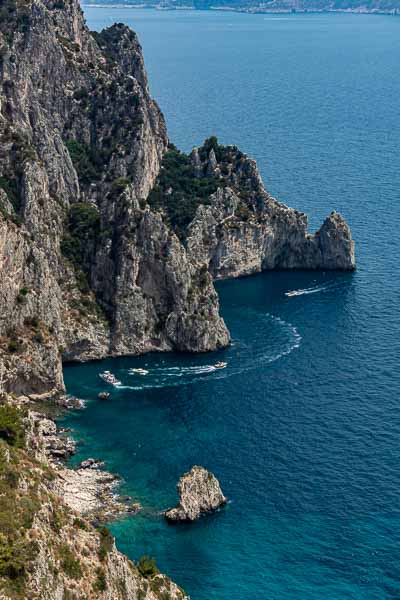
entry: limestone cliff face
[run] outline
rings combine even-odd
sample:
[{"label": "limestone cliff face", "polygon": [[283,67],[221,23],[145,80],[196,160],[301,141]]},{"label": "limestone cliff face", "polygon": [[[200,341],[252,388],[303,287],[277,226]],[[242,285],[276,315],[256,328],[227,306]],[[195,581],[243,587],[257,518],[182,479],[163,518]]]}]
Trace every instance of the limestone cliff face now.
[{"label": "limestone cliff face", "polygon": [[210,277],[204,274],[161,219],[147,208],[145,200],[154,183],[167,143],[164,119],[150,95],[141,50],[136,35],[124,25],[115,25],[98,35],[88,32],[77,0],[5,0],[0,9],[0,278],[0,346],[9,371],[8,389],[18,392],[40,392],[62,388],[61,360],[84,360],[122,354],[135,354],[151,350],[207,351],[227,344],[230,337],[218,313],[218,300]]},{"label": "limestone cliff face", "polygon": [[355,253],[350,228],[338,213],[332,211],[316,234],[308,234],[306,215],[275,200],[266,192],[254,162],[234,148],[216,146],[220,158],[218,162],[214,148],[208,149],[201,162],[198,149],[193,151],[191,158],[194,171],[198,176],[202,173],[217,178],[219,187],[208,204],[199,206],[187,232],[187,246],[189,254],[198,262],[205,261],[214,278],[229,278],[272,269],[306,269],[351,270],[355,269]]}]

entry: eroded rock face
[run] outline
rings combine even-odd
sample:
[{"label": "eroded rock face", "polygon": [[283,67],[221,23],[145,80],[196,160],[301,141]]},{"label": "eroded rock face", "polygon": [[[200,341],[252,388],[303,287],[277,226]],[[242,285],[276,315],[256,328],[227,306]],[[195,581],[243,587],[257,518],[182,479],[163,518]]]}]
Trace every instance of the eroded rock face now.
[{"label": "eroded rock face", "polygon": [[277,201],[266,192],[254,161],[233,147],[219,147],[220,161],[217,165],[214,148],[201,164],[199,155],[205,151],[197,150],[191,154],[195,174],[213,172],[218,174],[220,185],[209,204],[199,206],[187,234],[187,252],[198,262],[204,261],[214,278],[219,279],[239,276],[272,269],[306,269],[355,270],[355,251],[350,229],[341,215],[333,211],[316,234],[307,233],[307,215]]},{"label": "eroded rock face", "polygon": [[227,501],[222,492],[217,478],[210,472],[199,466],[193,466],[191,470],[183,475],[180,479],[177,486],[179,497],[179,503],[177,507],[166,511],[165,516],[169,521],[193,521],[200,517],[201,513],[207,513],[212,512],[224,505]]},{"label": "eroded rock face", "polygon": [[91,34],[86,27],[78,0],[55,2],[51,0],[8,0],[7,19],[0,17],[0,346],[9,374],[6,389],[21,393],[40,393],[63,388],[61,360],[90,360],[112,355],[135,354],[153,350],[207,351],[228,344],[229,335],[218,313],[218,301],[211,278],[199,277],[199,268],[160,217],[146,208],[145,199],[158,173],[167,142],[164,118],[150,95],[140,45],[135,34],[124,25],[115,25],[99,34]]}]

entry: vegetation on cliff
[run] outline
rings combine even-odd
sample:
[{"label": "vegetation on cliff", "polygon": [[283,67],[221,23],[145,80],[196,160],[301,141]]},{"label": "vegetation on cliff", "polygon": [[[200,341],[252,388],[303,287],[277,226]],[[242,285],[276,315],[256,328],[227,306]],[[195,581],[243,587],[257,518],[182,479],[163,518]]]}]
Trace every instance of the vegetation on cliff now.
[{"label": "vegetation on cliff", "polygon": [[212,177],[196,177],[192,164],[188,155],[171,146],[169,150],[164,154],[160,173],[156,183],[148,197],[148,201],[151,207],[157,210],[162,208],[166,213],[168,223],[182,240],[185,236],[187,227],[193,219],[199,204],[210,204],[210,195],[214,193],[218,186],[218,181]]},{"label": "vegetation on cliff", "polygon": [[25,585],[38,549],[35,539],[29,535],[35,516],[40,508],[42,500],[40,489],[41,482],[49,476],[48,472],[43,471],[23,450],[25,443],[25,435],[23,421],[24,414],[21,410],[9,405],[0,405],[0,412],[0,584],[5,592],[19,598],[26,598],[25,591]]},{"label": "vegetation on cliff", "polygon": [[61,250],[65,257],[68,258],[77,270],[81,270],[88,276],[93,258],[100,229],[100,217],[99,212],[94,204],[85,202],[80,202],[72,204],[68,214],[68,219],[67,230],[61,242]]}]

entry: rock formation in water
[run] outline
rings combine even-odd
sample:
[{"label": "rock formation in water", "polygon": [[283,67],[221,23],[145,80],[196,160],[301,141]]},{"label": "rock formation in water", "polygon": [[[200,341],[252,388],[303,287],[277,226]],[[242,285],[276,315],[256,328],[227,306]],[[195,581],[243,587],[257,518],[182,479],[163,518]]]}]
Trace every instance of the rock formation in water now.
[{"label": "rock formation in water", "polygon": [[[203,264],[216,279],[234,277],[272,269],[320,269],[353,270],[355,266],[354,244],[349,227],[338,213],[332,212],[314,235],[307,232],[307,215],[274,200],[266,191],[254,161],[232,146],[220,146],[215,138],[209,138],[201,148],[194,149],[190,157],[171,149],[164,157],[163,168],[149,197],[150,205],[165,212],[168,223],[174,227],[186,246],[188,255],[199,265]],[[192,202],[187,202],[188,192]]]},{"label": "rock formation in water", "polygon": [[179,498],[179,502],[178,506],[165,512],[165,517],[170,521],[193,521],[199,518],[201,514],[212,512],[224,505],[227,501],[222,492],[218,480],[213,474],[202,467],[198,466],[193,466],[191,470],[183,475],[179,480],[177,487]]},{"label": "rock formation in water", "polygon": [[88,360],[112,355],[137,354],[152,350],[208,351],[226,345],[230,337],[218,312],[218,299],[209,275],[192,262],[185,249],[159,215],[149,210],[145,200],[156,178],[167,143],[165,123],[156,103],[150,97],[141,49],[135,34],[123,25],[115,25],[97,35],[88,32],[77,0],[5,0],[0,7],[0,339],[2,354],[8,354],[9,389],[18,392],[42,392],[63,387],[61,360]]}]

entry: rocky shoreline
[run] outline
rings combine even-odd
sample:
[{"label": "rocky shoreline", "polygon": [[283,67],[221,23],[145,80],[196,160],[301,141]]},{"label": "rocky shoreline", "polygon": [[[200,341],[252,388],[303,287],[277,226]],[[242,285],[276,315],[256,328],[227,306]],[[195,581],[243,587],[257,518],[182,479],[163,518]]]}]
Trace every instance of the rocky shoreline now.
[{"label": "rocky shoreline", "polygon": [[[58,427],[56,421],[42,413],[30,409],[30,402],[25,398],[19,398],[15,403],[20,406],[24,406],[28,410],[26,419],[27,427],[27,446],[38,460],[52,468],[56,476],[52,485],[52,490],[70,508],[84,517],[101,522],[105,522],[124,514],[136,514],[141,508],[140,504],[132,502],[130,498],[119,495],[117,490],[121,480],[118,476],[103,469],[104,465],[102,461],[90,457],[85,460],[76,468],[71,468],[66,465],[66,460],[76,452],[77,442],[67,434],[71,432]],[[57,400],[64,406],[82,406],[75,398],[72,402],[65,398]]]},{"label": "rocky shoreline", "polygon": [[37,410],[37,400],[34,404],[26,397],[13,397],[0,393],[0,512],[2,523],[7,522],[9,536],[0,535],[1,554],[0,597],[5,600],[54,600],[59,599],[82,600],[189,600],[184,591],[159,571],[154,563],[145,557],[133,562],[117,550],[112,533],[101,523],[127,511],[127,506],[114,492],[119,479],[100,468],[101,464],[92,458],[82,462],[77,470],[67,468],[62,461],[74,451],[74,442],[56,427],[55,421]]},{"label": "rocky shoreline", "polygon": [[[339,214],[332,212],[314,235],[308,232],[306,215],[275,200],[267,193],[254,161],[234,146],[221,146],[213,136],[187,156],[168,141],[163,115],[150,94],[141,48],[136,34],[123,24],[116,24],[99,33],[88,31],[78,0],[4,0],[0,7],[0,414],[3,420],[0,439],[0,464],[4,493],[0,493],[3,515],[0,540],[6,598],[90,600],[184,600],[186,594],[157,570],[151,561],[135,564],[117,551],[111,533],[92,525],[125,513],[138,511],[140,506],[118,496],[118,478],[104,469],[98,458],[89,457],[76,469],[67,468],[64,461],[75,452],[75,442],[44,409],[80,408],[80,401],[65,396],[62,364],[69,361],[79,362],[158,351],[207,352],[228,346],[231,337],[221,316],[213,280],[239,276],[271,269],[355,269],[355,250],[349,226]],[[184,475],[180,483],[180,503],[170,516],[192,520],[226,502],[215,477],[197,466],[191,475]]]}]

